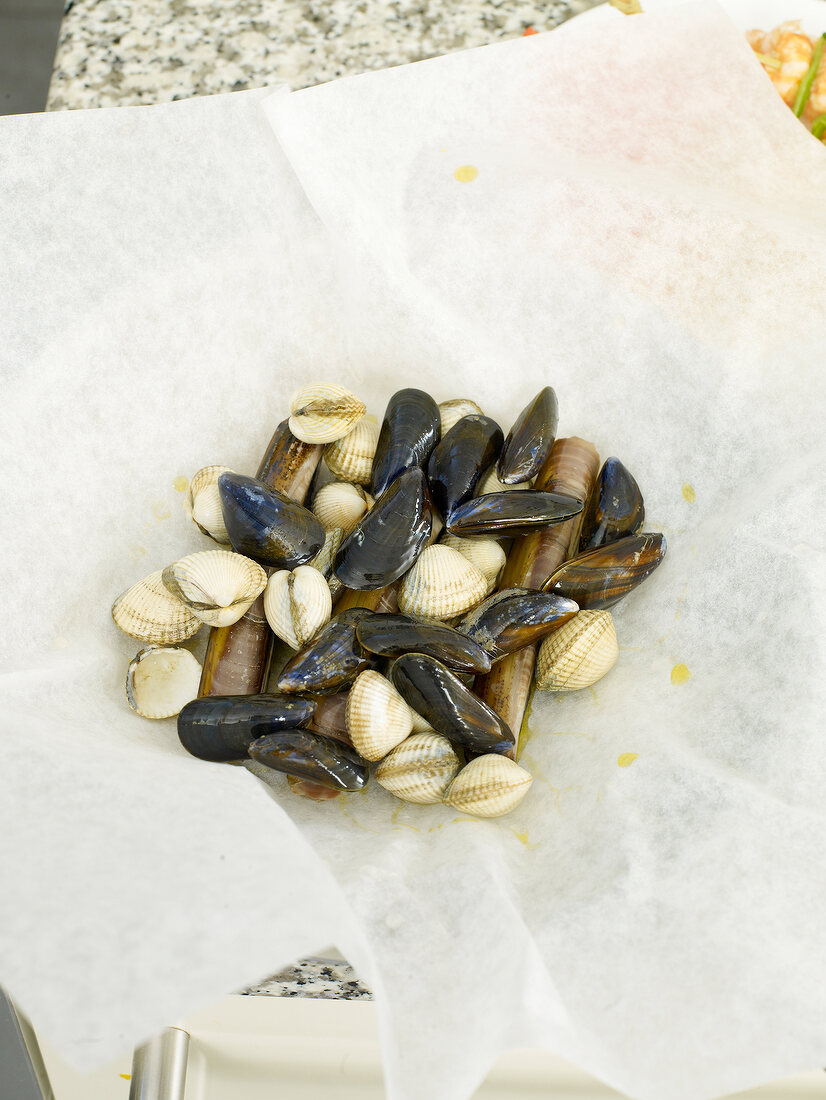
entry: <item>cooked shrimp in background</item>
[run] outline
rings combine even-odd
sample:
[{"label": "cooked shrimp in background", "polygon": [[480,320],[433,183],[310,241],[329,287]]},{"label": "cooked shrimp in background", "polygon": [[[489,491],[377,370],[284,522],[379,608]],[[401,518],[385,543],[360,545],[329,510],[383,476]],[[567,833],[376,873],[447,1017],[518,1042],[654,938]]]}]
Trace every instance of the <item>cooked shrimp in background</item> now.
[{"label": "cooked shrimp in background", "polygon": [[[789,107],[794,108],[801,88],[810,73],[819,41],[813,40],[801,31],[799,21],[787,21],[767,32],[755,29],[747,32],[746,37],[772,83]],[[813,79],[809,93],[800,111],[796,112],[820,140],[826,143],[826,52],[821,46],[819,63]]]}]

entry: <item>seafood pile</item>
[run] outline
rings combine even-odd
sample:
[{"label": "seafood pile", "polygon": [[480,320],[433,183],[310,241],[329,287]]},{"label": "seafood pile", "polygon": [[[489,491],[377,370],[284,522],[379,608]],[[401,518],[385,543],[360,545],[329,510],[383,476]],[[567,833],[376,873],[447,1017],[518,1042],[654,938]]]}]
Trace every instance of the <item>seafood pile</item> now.
[{"label": "seafood pile", "polygon": [[[619,655],[611,607],[651,575],[666,554],[663,534],[642,532],[645,505],[635,478],[616,457],[601,465],[594,445],[577,437],[557,438],[557,397],[547,386],[524,408],[507,434],[470,399],[437,402],[421,389],[405,388],[392,395],[380,427],[356,396],[338,385],[314,384],[294,395],[289,418],[277,427],[254,478],[216,464],[197,471],[189,486],[185,506],[195,525],[219,547],[187,555],[129,587],[112,605],[113,621],[129,635],[147,644],[129,664],[126,695],[131,708],[147,718],[177,717],[178,739],[193,756],[216,762],[254,761],[287,775],[294,793],[318,800],[364,789],[375,762],[374,780],[404,802],[447,805],[483,818],[506,814],[523,800],[533,779],[518,762],[518,735],[532,690],[563,692],[587,688],[609,672]],[[210,628],[203,665],[181,644],[205,625]]]},{"label": "seafood pile", "polygon": [[826,144],[826,56],[824,56],[825,34],[816,39],[811,38],[801,30],[800,21],[786,21],[767,33],[758,29],[747,31],[747,39],[767,75],[778,92],[797,117],[808,127],[814,136]]}]

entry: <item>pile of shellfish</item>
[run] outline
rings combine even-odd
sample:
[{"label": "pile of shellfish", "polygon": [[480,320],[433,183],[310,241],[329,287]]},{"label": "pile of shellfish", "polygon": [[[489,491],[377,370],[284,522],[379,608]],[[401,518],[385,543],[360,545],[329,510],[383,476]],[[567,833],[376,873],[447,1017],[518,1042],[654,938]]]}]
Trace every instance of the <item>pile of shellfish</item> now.
[{"label": "pile of shellfish", "polygon": [[[423,804],[446,803],[463,813],[490,818],[510,812],[526,796],[533,778],[518,762],[518,736],[532,690],[563,692],[589,687],[611,670],[619,654],[611,607],[651,575],[666,554],[663,534],[642,532],[645,504],[635,479],[616,457],[601,464],[594,445],[577,437],[557,438],[557,399],[552,387],[543,388],[520,413],[508,434],[471,399],[438,403],[421,389],[405,388],[392,395],[380,426],[357,397],[339,385],[315,384],[294,394],[289,418],[277,427],[254,477],[214,464],[195,473],[186,496],[187,513],[218,548],[191,553],[136,583],[116,599],[111,612],[119,629],[146,644],[129,665],[126,695],[131,708],[147,718],[174,717],[182,746],[204,761],[237,762],[249,759],[286,774],[293,792],[319,801],[366,787],[373,762],[375,781],[402,801]],[[205,625],[210,627],[203,666],[183,644]]]}]

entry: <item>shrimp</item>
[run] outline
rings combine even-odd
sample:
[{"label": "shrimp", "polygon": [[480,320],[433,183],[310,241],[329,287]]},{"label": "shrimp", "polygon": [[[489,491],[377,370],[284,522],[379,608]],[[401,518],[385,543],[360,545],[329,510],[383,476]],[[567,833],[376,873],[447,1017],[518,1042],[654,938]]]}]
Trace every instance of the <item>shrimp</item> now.
[{"label": "shrimp", "polygon": [[779,67],[763,63],[763,67],[775,88],[789,106],[793,104],[800,84],[811,62],[813,47],[811,40],[801,32],[797,21],[789,21],[781,24],[773,30],[761,36],[761,31],[749,31],[746,37],[754,51],[781,62]]}]

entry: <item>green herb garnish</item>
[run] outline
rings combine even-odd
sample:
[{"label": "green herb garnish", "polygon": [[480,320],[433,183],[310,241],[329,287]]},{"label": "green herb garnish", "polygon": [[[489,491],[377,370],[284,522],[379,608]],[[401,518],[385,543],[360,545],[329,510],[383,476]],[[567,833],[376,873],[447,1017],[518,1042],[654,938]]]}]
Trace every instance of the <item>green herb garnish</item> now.
[{"label": "green herb garnish", "polygon": [[813,121],[811,131],[813,136],[821,140],[826,132],[826,113],[819,116]]},{"label": "green herb garnish", "polygon": [[811,89],[818,71],[826,39],[826,32],[818,40],[815,46],[811,62],[798,90],[792,110],[799,119],[810,96]]}]

